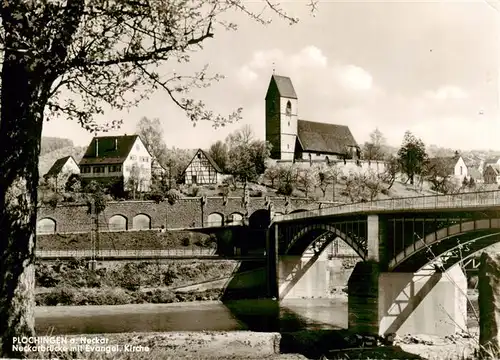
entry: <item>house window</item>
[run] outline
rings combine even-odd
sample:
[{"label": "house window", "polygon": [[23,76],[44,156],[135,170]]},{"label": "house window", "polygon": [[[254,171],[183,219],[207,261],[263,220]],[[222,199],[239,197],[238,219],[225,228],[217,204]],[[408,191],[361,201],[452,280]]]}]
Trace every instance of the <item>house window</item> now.
[{"label": "house window", "polygon": [[199,159],[201,159],[201,155],[199,152],[197,155],[198,160]]},{"label": "house window", "polygon": [[291,116],[291,103],[289,100],[286,105],[286,114],[287,116]]},{"label": "house window", "polygon": [[287,143],[287,149],[291,148],[290,147],[289,143],[288,145]]},{"label": "house window", "polygon": [[320,153],[316,153],[316,157],[320,157],[322,155]]},{"label": "house window", "polygon": [[115,172],[115,166],[109,166],[108,168],[108,172]]},{"label": "house window", "polygon": [[104,173],[105,171],[105,167],[99,166],[97,166],[93,168],[93,173]]},{"label": "house window", "polygon": [[463,169],[461,165],[460,168],[460,175],[463,175]]},{"label": "house window", "polygon": [[192,175],[192,182],[193,184],[197,184],[197,176],[196,175]]},{"label": "house window", "polygon": [[138,158],[134,155],[132,155],[131,158],[131,160],[135,160]]},{"label": "house window", "polygon": [[136,145],[136,150],[139,151],[141,149],[139,144]]},{"label": "house window", "polygon": [[290,126],[290,121],[288,121],[288,126]]}]

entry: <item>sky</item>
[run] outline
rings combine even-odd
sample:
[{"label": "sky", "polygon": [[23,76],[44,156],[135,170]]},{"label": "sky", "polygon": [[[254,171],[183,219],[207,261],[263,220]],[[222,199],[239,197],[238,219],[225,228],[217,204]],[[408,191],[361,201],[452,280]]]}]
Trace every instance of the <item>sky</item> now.
[{"label": "sky", "polygon": [[[441,1],[348,1],[320,0],[313,16],[303,0],[288,0],[281,3],[283,9],[300,19],[299,23],[291,26],[285,21],[274,17],[271,25],[263,26],[241,13],[226,14],[228,18],[239,25],[238,31],[217,30],[213,39],[204,42],[204,49],[192,55],[192,61],[185,71],[198,71],[207,63],[211,72],[225,74],[225,79],[208,88],[194,92],[193,96],[206,102],[208,107],[218,113],[225,114],[243,106],[243,120],[216,130],[207,122],[193,125],[180,109],[160,90],[148,100],[126,112],[109,112],[98,118],[100,122],[123,118],[124,124],[120,130],[109,134],[134,134],[138,120],[143,116],[161,119],[167,146],[182,148],[208,148],[211,144],[247,124],[251,125],[259,139],[265,139],[264,97],[273,73],[291,78],[298,97],[299,119],[348,125],[359,145],[369,140],[369,135],[376,127],[382,132],[390,145],[399,146],[407,129],[427,143],[455,149],[500,149],[500,71],[500,14],[497,0]],[[55,119],[44,124],[43,135],[69,138],[78,146],[88,145],[93,135],[80,128],[79,124],[63,119]],[[166,63],[162,69],[167,72],[175,69],[176,63]],[[263,5],[248,1],[249,6]]]}]

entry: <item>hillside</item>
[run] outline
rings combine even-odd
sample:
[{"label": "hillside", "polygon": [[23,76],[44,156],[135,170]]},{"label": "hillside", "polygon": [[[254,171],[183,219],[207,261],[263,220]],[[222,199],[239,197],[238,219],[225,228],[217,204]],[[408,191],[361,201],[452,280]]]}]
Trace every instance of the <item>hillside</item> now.
[{"label": "hillside", "polygon": [[44,153],[40,155],[39,160],[39,171],[41,176],[47,173],[50,168],[54,163],[58,159],[67,156],[73,156],[77,164],[81,159],[87,147],[75,147],[71,145],[71,146],[60,147]]}]

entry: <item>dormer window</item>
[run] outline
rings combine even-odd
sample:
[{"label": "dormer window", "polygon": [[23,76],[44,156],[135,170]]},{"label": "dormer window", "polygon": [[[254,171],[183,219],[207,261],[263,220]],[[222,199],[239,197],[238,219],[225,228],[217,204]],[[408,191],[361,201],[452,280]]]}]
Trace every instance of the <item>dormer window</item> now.
[{"label": "dormer window", "polygon": [[292,106],[290,101],[288,101],[286,105],[286,114],[287,116],[291,116]]}]

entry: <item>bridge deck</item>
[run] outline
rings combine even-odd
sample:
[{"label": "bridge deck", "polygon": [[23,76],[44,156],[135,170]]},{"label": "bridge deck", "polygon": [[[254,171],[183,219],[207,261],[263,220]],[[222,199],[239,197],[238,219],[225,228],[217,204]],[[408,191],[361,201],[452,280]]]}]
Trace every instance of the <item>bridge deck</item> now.
[{"label": "bridge deck", "polygon": [[437,195],[402,198],[398,198],[365,202],[353,203],[320,209],[301,212],[284,215],[276,215],[273,219],[273,223],[293,221],[340,215],[363,213],[364,214],[372,213],[414,211],[424,210],[429,211],[457,211],[466,209],[470,209],[500,207],[500,190],[476,192],[447,195]]}]

